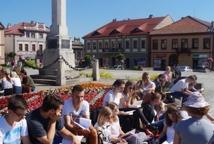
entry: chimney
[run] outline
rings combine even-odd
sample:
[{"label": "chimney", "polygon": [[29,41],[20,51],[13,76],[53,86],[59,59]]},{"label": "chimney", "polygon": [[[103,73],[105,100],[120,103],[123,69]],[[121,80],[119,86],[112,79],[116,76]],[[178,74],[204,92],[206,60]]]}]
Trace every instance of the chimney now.
[{"label": "chimney", "polygon": [[148,18],[153,18],[153,15],[151,13]]},{"label": "chimney", "polygon": [[116,22],[117,21],[116,18],[112,20],[112,22]]},{"label": "chimney", "polygon": [[8,23],[7,25],[7,29],[11,27],[12,26],[11,23]]}]

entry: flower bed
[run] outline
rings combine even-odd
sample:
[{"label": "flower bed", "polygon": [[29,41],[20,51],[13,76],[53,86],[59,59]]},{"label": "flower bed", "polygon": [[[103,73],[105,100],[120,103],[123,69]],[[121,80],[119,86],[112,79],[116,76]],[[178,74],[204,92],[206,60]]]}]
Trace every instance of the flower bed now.
[{"label": "flower bed", "polygon": [[[84,83],[80,85],[85,89],[85,100],[89,102],[91,109],[94,109],[102,106],[103,97],[108,91],[110,87],[110,85],[106,85],[101,83],[90,82],[88,83]],[[28,104],[28,112],[29,112],[41,106],[42,104],[42,102],[45,96],[51,93],[59,95],[63,100],[65,100],[69,98],[71,91],[72,87],[64,87],[60,88],[51,90],[41,91],[34,93],[27,93],[23,94],[23,96],[27,102]],[[5,112],[7,111],[7,107],[8,99],[12,96],[2,96],[4,97],[0,97],[0,113]]]}]

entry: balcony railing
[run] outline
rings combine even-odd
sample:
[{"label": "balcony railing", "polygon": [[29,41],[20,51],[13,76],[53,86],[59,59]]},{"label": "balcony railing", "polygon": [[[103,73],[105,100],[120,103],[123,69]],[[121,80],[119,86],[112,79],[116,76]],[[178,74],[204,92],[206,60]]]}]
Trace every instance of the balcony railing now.
[{"label": "balcony railing", "polygon": [[113,53],[118,52],[124,52],[124,49],[122,48],[103,48],[102,51],[105,52],[109,52]]},{"label": "balcony railing", "polygon": [[185,53],[190,54],[191,53],[191,49],[189,48],[177,48],[175,49],[177,53]]}]

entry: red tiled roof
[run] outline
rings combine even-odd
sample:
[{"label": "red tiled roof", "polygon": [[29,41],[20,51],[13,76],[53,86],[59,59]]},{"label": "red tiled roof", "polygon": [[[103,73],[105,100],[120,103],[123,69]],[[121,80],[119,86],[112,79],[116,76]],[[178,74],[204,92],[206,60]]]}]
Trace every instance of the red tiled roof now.
[{"label": "red tiled roof", "polygon": [[210,27],[210,23],[190,16],[188,16],[183,18],[173,23],[172,24],[157,30],[151,32],[150,34],[153,35],[171,34],[177,34],[194,33],[199,33],[208,32],[208,31]]},{"label": "red tiled roof", "polygon": [[47,28],[44,24],[38,23],[37,23],[38,25],[38,29],[36,26],[36,23],[33,23],[24,22],[16,24],[12,26],[9,26],[11,27],[5,29],[5,35],[23,35],[23,31],[26,30],[37,31],[46,32],[50,31],[48,29],[48,26]]},{"label": "red tiled roof", "polygon": [[83,38],[100,37],[104,37],[114,35],[124,35],[141,34],[146,34],[154,29],[154,27],[158,25],[165,17],[154,17],[154,18],[136,19],[131,20],[131,19],[119,21],[114,20],[111,22],[84,36]]},{"label": "red tiled roof", "polygon": [[0,22],[0,30],[4,29],[4,25]]}]

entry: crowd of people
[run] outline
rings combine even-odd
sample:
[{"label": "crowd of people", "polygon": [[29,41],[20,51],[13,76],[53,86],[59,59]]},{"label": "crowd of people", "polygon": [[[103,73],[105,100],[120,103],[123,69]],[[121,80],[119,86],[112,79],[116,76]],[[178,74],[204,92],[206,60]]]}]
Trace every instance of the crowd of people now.
[{"label": "crowd of people", "polygon": [[8,95],[17,94],[33,92],[35,89],[35,85],[33,80],[27,73],[25,69],[20,69],[16,67],[13,69],[12,70],[8,69],[3,69],[1,66],[0,71],[0,85],[1,95],[8,96]]},{"label": "crowd of people", "polygon": [[[80,144],[81,140],[85,139],[87,144],[140,144],[144,141],[155,144],[212,144],[214,141],[214,119],[209,112],[210,105],[205,99],[200,90],[196,88],[197,78],[195,75],[174,79],[170,67],[167,67],[166,71],[158,76],[156,80],[152,81],[150,79],[149,73],[145,72],[142,75],[142,80],[135,82],[118,79],[114,82],[111,89],[105,94],[102,108],[96,109],[98,116],[93,115],[88,102],[84,98],[84,89],[79,85],[74,85],[69,99],[62,101],[58,95],[52,94],[47,95],[44,99],[41,107],[27,114],[26,113],[26,101],[19,95],[10,98],[8,105],[8,114],[0,116],[0,143],[20,143],[27,144],[31,143],[36,144],[49,144],[53,143],[72,144]],[[96,119],[94,123],[91,123],[87,126],[81,126],[80,120],[90,120],[92,117]],[[128,130],[132,131],[127,133]]]}]

